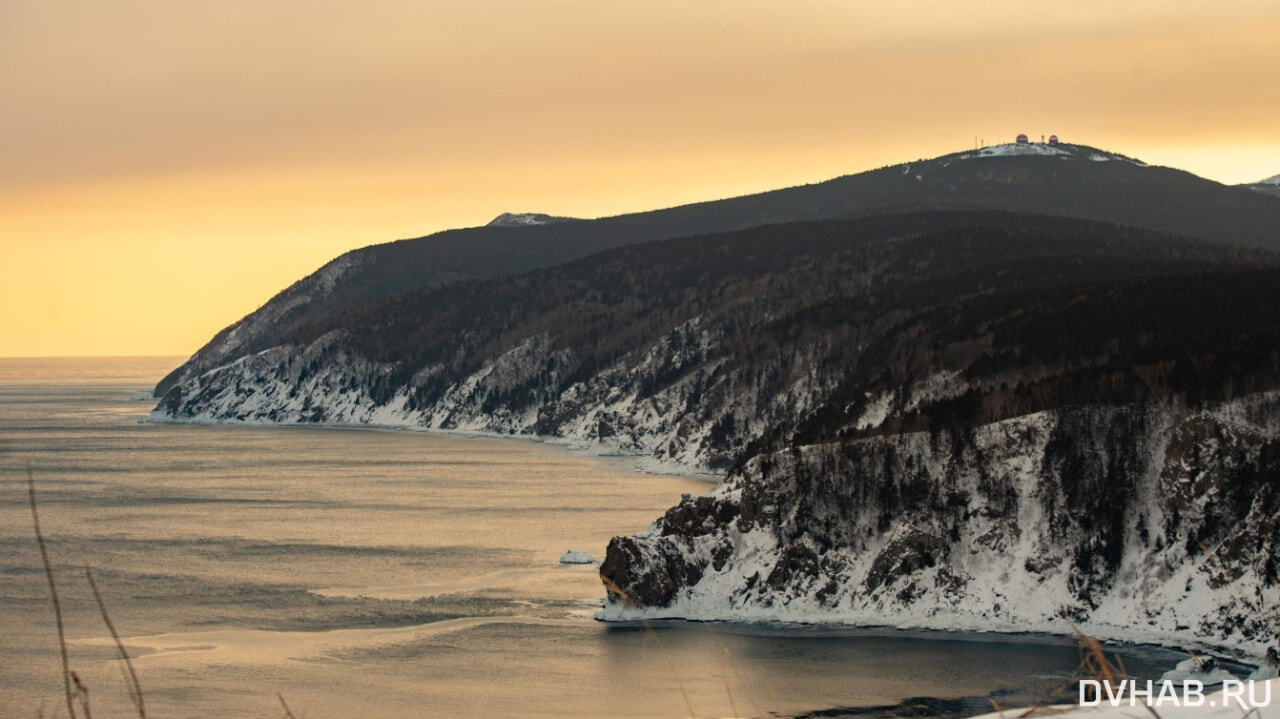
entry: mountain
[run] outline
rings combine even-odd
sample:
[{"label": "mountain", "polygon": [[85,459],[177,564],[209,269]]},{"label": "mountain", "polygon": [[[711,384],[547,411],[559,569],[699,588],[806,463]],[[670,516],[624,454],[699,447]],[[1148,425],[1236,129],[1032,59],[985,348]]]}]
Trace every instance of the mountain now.
[{"label": "mountain", "polygon": [[447,231],[421,238],[370,246],[344,254],[270,299],[264,306],[223,330],[156,386],[156,396],[211,369],[276,346],[293,330],[350,312],[398,294],[552,266],[607,249],[654,240],[748,228],[773,223],[849,217],[915,209],[992,209],[1095,219],[1250,246],[1280,248],[1280,199],[1238,187],[1227,187],[1177,170],[1147,166],[1126,157],[1084,145],[1002,145],[898,165],[818,183],[753,195],[601,219],[511,226],[508,220],[491,226]]},{"label": "mountain", "polygon": [[[152,421],[369,424],[557,437],[641,454],[657,467],[723,472],[724,482],[707,496],[687,496],[643,533],[613,538],[600,569],[608,594],[604,618],[668,617],[818,621],[1065,632],[1074,626],[1103,637],[1210,645],[1257,653],[1277,649],[1276,607],[1280,606],[1280,297],[1280,254],[1274,250],[1277,199],[1079,146],[1032,145],[990,148],[773,193],[632,216],[540,226],[486,228],[374,248],[303,281],[301,310],[258,319],[260,351],[233,348],[222,363],[174,379],[151,415]],[[493,268],[463,270],[469,247],[464,237],[495,254]],[[641,242],[673,228],[736,223],[744,226]],[[412,264],[433,252],[455,270],[435,275]],[[1048,208],[1042,213],[948,207],[1000,203]],[[375,292],[371,277],[401,277],[401,290]],[[1085,211],[1124,216],[1128,223],[1064,216]],[[908,195],[933,208],[880,208]],[[768,220],[796,214],[826,218]]]}]

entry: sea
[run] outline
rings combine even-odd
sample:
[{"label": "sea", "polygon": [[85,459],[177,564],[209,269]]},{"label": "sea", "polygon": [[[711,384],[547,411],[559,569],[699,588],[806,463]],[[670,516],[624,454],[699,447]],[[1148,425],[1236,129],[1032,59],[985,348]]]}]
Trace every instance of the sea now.
[{"label": "sea", "polygon": [[[810,625],[661,622],[615,625],[595,620],[604,593],[595,565],[558,562],[570,548],[601,560],[610,537],[641,531],[685,493],[707,492],[714,482],[706,477],[642,473],[632,458],[602,456],[531,440],[347,428],[147,424],[151,388],[181,357],[121,358],[0,359],[0,717],[66,716],[56,615],[35,535],[29,493],[31,479],[61,609],[68,661],[96,718],[137,716],[125,667],[87,579],[91,573],[112,626],[133,662],[148,717],[282,717],[418,717],[714,717],[961,716],[1069,698],[1080,663],[1079,647],[1070,637],[916,631]],[[1155,678],[1186,655],[1163,647],[1107,645],[1108,655],[1134,677]]]}]

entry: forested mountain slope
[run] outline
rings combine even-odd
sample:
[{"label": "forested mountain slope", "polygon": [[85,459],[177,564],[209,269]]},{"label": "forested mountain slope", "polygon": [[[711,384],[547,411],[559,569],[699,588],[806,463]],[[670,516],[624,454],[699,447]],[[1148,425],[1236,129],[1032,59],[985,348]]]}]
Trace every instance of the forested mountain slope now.
[{"label": "forested mountain slope", "polygon": [[260,309],[226,328],[156,386],[156,395],[207,370],[276,345],[291,331],[403,292],[447,285],[455,282],[515,274],[557,264],[614,247],[655,240],[796,221],[847,217],[896,211],[949,208],[994,209],[1095,219],[1173,232],[1223,242],[1280,249],[1280,200],[1242,187],[1228,187],[1176,170],[1149,166],[1084,145],[1003,145],[898,165],[818,183],[747,196],[594,220],[525,224],[500,219],[495,225],[442,232],[426,237],[370,246],[346,253],[275,296]]}]

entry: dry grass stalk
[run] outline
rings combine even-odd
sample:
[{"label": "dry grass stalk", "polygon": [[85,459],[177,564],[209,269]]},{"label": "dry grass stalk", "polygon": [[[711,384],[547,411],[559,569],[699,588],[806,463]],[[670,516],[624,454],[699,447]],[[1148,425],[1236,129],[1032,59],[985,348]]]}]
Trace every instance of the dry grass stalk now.
[{"label": "dry grass stalk", "polygon": [[[1119,666],[1114,665],[1107,659],[1099,641],[1096,638],[1082,634],[1073,624],[1079,644],[1081,655],[1081,663],[1078,672],[1084,676],[1102,681],[1104,685],[1115,686],[1130,678],[1125,671],[1122,662],[1117,655],[1116,662]],[[1147,702],[1142,702],[1142,706],[1156,719],[1161,719],[1160,714]]]},{"label": "dry grass stalk", "polygon": [[1077,640],[1081,657],[1078,672],[1082,676],[1099,680],[1108,685],[1116,686],[1127,677],[1123,670],[1114,665],[1107,659],[1099,641],[1093,637],[1082,634],[1077,631]]},{"label": "dry grass stalk", "polygon": [[[33,529],[40,551],[43,566],[50,591],[51,602],[54,608],[63,674],[66,705],[70,719],[77,719],[74,701],[79,700],[84,719],[92,719],[88,687],[70,667],[61,605],[45,540],[40,525],[33,473],[28,463],[27,472],[29,503],[32,515]],[[110,617],[90,568],[84,566],[85,575],[104,622],[123,661],[122,674],[132,702],[141,719],[146,718],[144,697],[137,674],[130,658]],[[43,717],[43,706],[39,713]]]},{"label": "dry grass stalk", "polygon": [[84,684],[76,673],[72,670],[71,678],[81,702],[81,706],[85,719],[91,719],[91,715],[89,699],[89,691],[87,685]]},{"label": "dry grass stalk", "polygon": [[287,704],[282,694],[283,693],[277,693],[277,697],[285,714],[286,719],[297,719]]},{"label": "dry grass stalk", "polygon": [[103,621],[109,631],[128,674],[126,686],[129,690],[130,698],[134,705],[140,719],[146,719],[145,705],[142,690],[137,675],[127,651],[120,638],[110,618],[89,566],[85,566],[84,569],[87,580],[100,612]]},{"label": "dry grass stalk", "polygon": [[[36,499],[34,477],[29,463],[26,469],[28,484],[29,501],[32,517],[34,533],[38,544],[54,610],[60,651],[66,706],[70,719],[76,719],[72,680],[73,675],[70,669],[62,612],[53,572],[46,545],[40,526]],[[79,685],[78,678],[75,683]]]}]

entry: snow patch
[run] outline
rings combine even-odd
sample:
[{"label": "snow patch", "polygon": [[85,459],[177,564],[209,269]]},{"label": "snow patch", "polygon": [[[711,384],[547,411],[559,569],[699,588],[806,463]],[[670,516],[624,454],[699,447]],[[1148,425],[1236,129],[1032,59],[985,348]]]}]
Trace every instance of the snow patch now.
[{"label": "snow patch", "polygon": [[976,151],[960,154],[959,159],[970,159],[1019,156],[1055,157],[1059,159],[1082,159],[1095,162],[1122,162],[1145,168],[1145,163],[1119,154],[1107,152],[1090,147],[1064,144],[1053,145],[1042,143],[1011,143],[986,147]]},{"label": "snow patch", "polygon": [[888,416],[891,405],[895,396],[895,392],[887,391],[875,397],[869,397],[865,409],[854,425],[858,430],[875,428],[881,425]]},{"label": "snow patch", "polygon": [[985,147],[980,150],[962,155],[961,159],[1014,156],[1070,156],[1070,152],[1058,146],[1038,143],[1010,143]]},{"label": "snow patch", "polygon": [[516,227],[546,225],[565,221],[571,218],[557,217],[541,213],[509,213],[505,212],[500,214],[488,223],[487,226],[494,227]]},{"label": "snow patch", "polygon": [[1216,659],[1210,656],[1195,656],[1177,664],[1174,669],[1167,671],[1160,677],[1161,681],[1183,683],[1190,681],[1197,681],[1206,686],[1219,684],[1223,681],[1237,679],[1234,675],[1218,666]]}]

